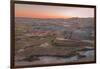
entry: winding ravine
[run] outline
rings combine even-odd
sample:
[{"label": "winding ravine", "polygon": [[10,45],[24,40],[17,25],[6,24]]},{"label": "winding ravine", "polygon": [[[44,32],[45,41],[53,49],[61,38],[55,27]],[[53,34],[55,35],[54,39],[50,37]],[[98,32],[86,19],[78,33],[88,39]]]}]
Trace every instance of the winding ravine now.
[{"label": "winding ravine", "polygon": [[18,60],[16,65],[27,65],[29,64],[32,65],[30,64],[34,65],[41,64],[45,64],[58,63],[65,63],[76,62],[80,61],[78,62],[87,61],[93,61],[94,59],[94,54],[95,56],[94,51],[92,48],[91,50],[87,50],[79,51],[80,55],[76,55],[71,57],[61,57],[47,56],[41,56],[37,57],[39,60],[28,62],[30,61],[20,61],[22,62],[19,61]]}]

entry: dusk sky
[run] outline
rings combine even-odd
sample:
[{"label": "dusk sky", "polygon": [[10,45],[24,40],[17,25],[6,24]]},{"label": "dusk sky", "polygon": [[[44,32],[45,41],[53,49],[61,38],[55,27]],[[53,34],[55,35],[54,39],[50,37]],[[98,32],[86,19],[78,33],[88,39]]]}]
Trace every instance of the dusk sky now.
[{"label": "dusk sky", "polygon": [[59,6],[54,6],[40,5],[36,5],[22,4],[15,4],[15,17],[22,17],[37,18],[63,18],[78,17],[84,17],[85,18],[90,17],[94,17],[94,8],[90,8],[76,7],[69,7],[65,6],[67,7]]}]

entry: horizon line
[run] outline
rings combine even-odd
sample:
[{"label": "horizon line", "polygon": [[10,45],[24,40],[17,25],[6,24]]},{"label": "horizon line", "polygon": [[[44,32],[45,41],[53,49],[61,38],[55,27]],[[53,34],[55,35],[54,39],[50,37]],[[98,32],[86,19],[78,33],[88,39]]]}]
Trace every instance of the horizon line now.
[{"label": "horizon line", "polygon": [[[25,17],[21,16],[20,18],[28,18],[39,19],[64,19],[75,18],[95,18],[93,17],[74,17],[62,18],[52,18],[54,17],[50,18],[52,17],[48,18],[43,18],[39,17],[41,18],[37,17],[36,18],[34,17]],[[15,16],[15,18],[18,18],[20,16]]]}]

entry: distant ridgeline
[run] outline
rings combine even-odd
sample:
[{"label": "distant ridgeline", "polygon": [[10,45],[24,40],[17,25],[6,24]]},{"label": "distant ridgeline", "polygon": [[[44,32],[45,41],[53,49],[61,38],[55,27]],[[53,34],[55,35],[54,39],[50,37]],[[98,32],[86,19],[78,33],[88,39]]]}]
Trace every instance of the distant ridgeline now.
[{"label": "distant ridgeline", "polygon": [[[60,18],[62,19],[58,18],[59,19],[55,18],[56,19],[52,18],[45,19],[43,18],[44,19],[40,18],[28,18],[20,17],[16,17],[15,19],[15,23],[18,24],[23,24],[30,27],[27,31],[28,33],[32,33],[33,32],[34,34],[34,31],[39,31],[37,30],[43,31],[52,31],[50,32],[54,31],[55,32],[59,31],[64,37],[65,38],[76,39],[78,38],[81,39],[79,38],[84,39],[93,39],[94,37],[94,19],[92,18],[74,18],[64,19]],[[43,32],[45,33],[47,32]]]}]

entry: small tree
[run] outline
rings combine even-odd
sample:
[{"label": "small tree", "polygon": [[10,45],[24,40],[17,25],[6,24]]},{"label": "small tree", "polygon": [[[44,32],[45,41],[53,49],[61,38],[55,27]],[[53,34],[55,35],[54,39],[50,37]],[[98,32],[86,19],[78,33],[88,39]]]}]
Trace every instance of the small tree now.
[{"label": "small tree", "polygon": [[65,39],[71,39],[72,37],[72,35],[73,31],[63,31],[62,34],[63,35]]}]

